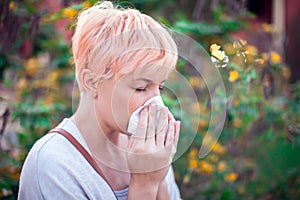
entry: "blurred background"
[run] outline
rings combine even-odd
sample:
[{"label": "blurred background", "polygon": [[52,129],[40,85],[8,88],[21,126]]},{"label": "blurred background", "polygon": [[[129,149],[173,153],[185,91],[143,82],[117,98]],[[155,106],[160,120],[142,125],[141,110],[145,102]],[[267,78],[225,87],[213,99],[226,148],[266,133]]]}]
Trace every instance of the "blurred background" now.
[{"label": "blurred background", "polygon": [[[182,125],[180,140],[185,141],[191,134],[196,135],[184,154],[173,164],[177,181],[184,199],[300,199],[300,61],[298,53],[300,46],[300,1],[296,0],[144,0],[121,1],[115,2],[122,7],[133,7],[151,16],[174,31],[190,36],[199,43],[217,60],[215,64],[223,78],[226,90],[226,121],[220,138],[206,157],[199,159],[198,152],[209,124],[211,107],[206,86],[201,76],[194,72],[187,61],[180,59],[176,69],[184,75],[198,96],[199,101],[190,105],[191,111],[200,109],[200,114],[196,113],[186,116]],[[73,99],[78,98],[77,93],[73,92],[74,80],[74,68],[71,51],[71,40],[76,17],[80,11],[93,5],[97,1],[93,0],[80,1],[76,0],[0,0],[0,199],[16,199],[21,167],[28,152],[35,141],[73,112]],[[180,108],[176,98],[166,92],[161,95],[176,117],[180,116]],[[225,56],[216,56],[215,51],[225,52],[229,62],[222,66]],[[191,122],[199,125],[196,133],[190,127]],[[218,50],[211,47],[215,43]]]}]

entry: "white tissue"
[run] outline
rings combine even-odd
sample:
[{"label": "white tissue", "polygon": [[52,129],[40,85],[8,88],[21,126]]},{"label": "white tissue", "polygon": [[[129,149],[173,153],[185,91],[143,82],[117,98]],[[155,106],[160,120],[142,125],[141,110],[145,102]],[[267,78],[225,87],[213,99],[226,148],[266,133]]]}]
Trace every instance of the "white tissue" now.
[{"label": "white tissue", "polygon": [[156,126],[159,119],[160,113],[160,109],[165,106],[162,100],[161,96],[156,96],[148,100],[143,104],[145,105],[140,106],[137,110],[133,112],[130,118],[127,131],[132,134],[136,134],[136,130],[138,123],[140,112],[144,107],[149,105],[150,103],[154,102],[156,105],[157,111],[156,115],[157,114]]}]

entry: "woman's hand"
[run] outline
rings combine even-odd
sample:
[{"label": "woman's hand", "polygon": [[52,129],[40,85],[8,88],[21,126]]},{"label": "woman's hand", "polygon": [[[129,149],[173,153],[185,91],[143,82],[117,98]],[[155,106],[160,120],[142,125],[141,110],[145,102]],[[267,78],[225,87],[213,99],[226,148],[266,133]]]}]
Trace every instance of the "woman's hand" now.
[{"label": "woman's hand", "polygon": [[[128,144],[127,157],[128,166],[131,173],[131,180],[130,182],[128,199],[131,197],[137,198],[138,194],[136,193],[144,193],[146,196],[150,195],[156,198],[157,193],[160,182],[164,180],[165,177],[176,151],[179,135],[180,122],[176,122],[166,107],[161,108],[160,115],[157,127],[156,126],[156,106],[153,102],[149,107],[145,107],[141,112],[136,133],[136,135],[132,135]],[[147,195],[147,192],[151,192],[152,193]]]}]

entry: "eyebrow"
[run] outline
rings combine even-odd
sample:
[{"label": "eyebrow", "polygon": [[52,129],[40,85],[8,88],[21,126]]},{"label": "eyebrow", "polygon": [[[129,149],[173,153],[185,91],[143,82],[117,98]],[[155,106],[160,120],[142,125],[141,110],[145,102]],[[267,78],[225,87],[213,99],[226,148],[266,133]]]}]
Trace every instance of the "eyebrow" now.
[{"label": "eyebrow", "polygon": [[[141,79],[136,79],[136,81],[143,81],[148,83],[152,83],[153,81],[149,79],[143,78],[139,78]],[[161,82],[162,83],[166,82],[166,81],[166,79]]]}]

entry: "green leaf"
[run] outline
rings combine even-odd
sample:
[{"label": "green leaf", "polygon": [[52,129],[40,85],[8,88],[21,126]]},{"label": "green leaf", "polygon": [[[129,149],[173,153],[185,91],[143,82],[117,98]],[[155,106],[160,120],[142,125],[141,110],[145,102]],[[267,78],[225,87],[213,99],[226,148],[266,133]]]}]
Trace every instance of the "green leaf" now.
[{"label": "green leaf", "polygon": [[92,4],[94,4],[98,2],[98,0],[87,0]]},{"label": "green leaf", "polygon": [[47,128],[48,130],[51,126],[51,123],[49,119],[47,118],[38,118],[37,121],[37,126],[43,128]]},{"label": "green leaf", "polygon": [[175,23],[174,28],[176,30],[183,33],[192,33],[198,35],[203,35],[201,36],[216,34],[221,34],[222,32],[222,31],[221,27],[213,24],[209,24],[204,22],[199,23],[199,22],[181,21],[179,21]]},{"label": "green leaf", "polygon": [[257,74],[253,68],[249,71],[249,72],[246,77],[246,83],[248,83],[252,80],[257,78]]},{"label": "green leaf", "polygon": [[220,23],[221,26],[223,31],[226,32],[235,31],[241,28],[238,22],[234,20],[222,20]]},{"label": "green leaf", "polygon": [[70,7],[76,10],[80,10],[84,8],[84,5],[82,4],[75,4]]},{"label": "green leaf", "polygon": [[63,18],[62,17],[61,13],[56,13],[52,15],[51,14],[50,20],[55,20]]},{"label": "green leaf", "polygon": [[157,18],[158,21],[168,27],[171,27],[171,24],[165,17],[161,16]]}]

